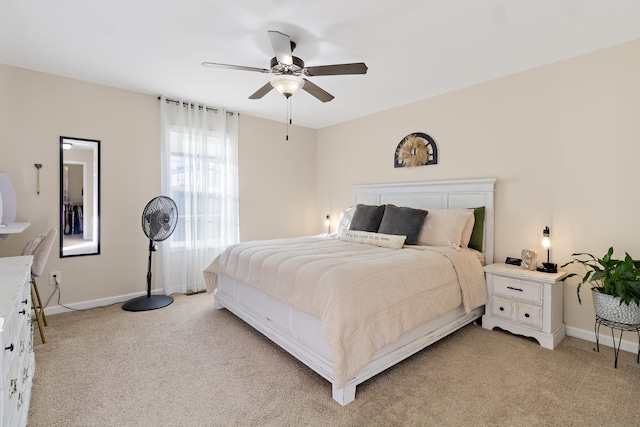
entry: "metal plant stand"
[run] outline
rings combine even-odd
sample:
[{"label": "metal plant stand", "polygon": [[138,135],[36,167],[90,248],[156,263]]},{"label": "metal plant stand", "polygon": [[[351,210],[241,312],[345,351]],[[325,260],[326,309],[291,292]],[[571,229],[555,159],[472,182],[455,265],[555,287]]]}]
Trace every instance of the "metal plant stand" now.
[{"label": "metal plant stand", "polygon": [[[640,363],[640,324],[629,324],[614,322],[600,317],[596,315],[595,329],[596,341],[596,351],[599,352],[599,330],[601,325],[603,325],[611,328],[615,357],[614,368],[617,368],[618,356],[623,333],[625,331],[635,331],[638,335],[639,342],[638,346],[637,363]],[[617,347],[615,338],[614,329],[616,329],[620,331]]]}]

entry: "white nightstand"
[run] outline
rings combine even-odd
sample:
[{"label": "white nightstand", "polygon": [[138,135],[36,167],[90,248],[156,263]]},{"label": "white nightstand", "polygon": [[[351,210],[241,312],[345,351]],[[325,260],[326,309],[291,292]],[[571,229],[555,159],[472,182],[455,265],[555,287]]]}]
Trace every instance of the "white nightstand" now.
[{"label": "white nightstand", "polygon": [[549,273],[525,270],[519,267],[505,264],[496,263],[484,267],[488,291],[488,301],[482,321],[482,326],[487,329],[498,327],[516,334],[535,338],[541,346],[550,349],[555,348],[565,336],[565,326],[563,322],[563,284],[558,282],[569,273],[565,272]]}]

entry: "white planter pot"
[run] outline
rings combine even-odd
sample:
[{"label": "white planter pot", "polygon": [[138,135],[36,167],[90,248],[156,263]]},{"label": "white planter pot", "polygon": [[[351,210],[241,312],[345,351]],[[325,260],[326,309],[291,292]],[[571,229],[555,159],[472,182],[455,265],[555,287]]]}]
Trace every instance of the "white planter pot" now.
[{"label": "white planter pot", "polygon": [[630,324],[640,324],[640,308],[635,302],[631,301],[629,305],[624,303],[620,304],[620,298],[598,292],[592,291],[593,301],[596,315],[604,319],[619,323]]}]

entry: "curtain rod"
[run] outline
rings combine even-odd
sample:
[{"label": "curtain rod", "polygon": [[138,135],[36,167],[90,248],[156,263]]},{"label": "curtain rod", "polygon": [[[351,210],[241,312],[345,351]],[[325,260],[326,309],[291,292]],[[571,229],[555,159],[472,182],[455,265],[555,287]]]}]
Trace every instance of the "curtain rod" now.
[{"label": "curtain rod", "polygon": [[[176,105],[180,104],[180,101],[171,99],[165,98],[167,103],[172,102],[170,103],[175,103]],[[218,108],[216,108],[206,107],[207,111],[212,111],[216,113],[218,112]],[[193,103],[189,103],[183,102],[182,105],[185,106],[190,106],[191,108],[195,107]],[[226,111],[229,116],[233,116],[235,112]],[[160,96],[158,96],[158,100],[162,100]],[[197,108],[202,109],[202,105]]]}]

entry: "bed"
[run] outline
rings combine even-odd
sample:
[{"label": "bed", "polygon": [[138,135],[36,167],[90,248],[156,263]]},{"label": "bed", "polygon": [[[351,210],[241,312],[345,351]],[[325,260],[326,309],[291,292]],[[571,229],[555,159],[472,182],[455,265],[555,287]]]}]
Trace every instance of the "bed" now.
[{"label": "bed", "polygon": [[482,209],[484,218],[473,224],[473,233],[480,232],[481,250],[475,251],[454,245],[430,246],[411,240],[397,242],[394,233],[340,230],[340,234],[241,243],[228,248],[204,270],[208,291],[215,293],[214,306],[218,309],[226,308],[266,336],[331,383],[333,399],[345,406],[356,398],[356,386],[482,316],[487,297],[482,264],[493,262],[494,199],[495,179],[486,179],[353,186],[353,204],[361,210],[387,206],[386,213],[393,212],[389,206],[404,212],[419,209],[430,211],[423,223],[434,225],[438,216],[448,218],[450,213]]}]

